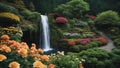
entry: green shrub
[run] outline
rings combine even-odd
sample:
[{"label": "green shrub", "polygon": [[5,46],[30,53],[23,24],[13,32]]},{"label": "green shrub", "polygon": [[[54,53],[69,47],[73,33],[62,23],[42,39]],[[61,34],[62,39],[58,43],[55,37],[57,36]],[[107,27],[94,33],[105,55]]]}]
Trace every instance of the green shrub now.
[{"label": "green shrub", "polygon": [[16,14],[19,14],[17,9],[9,5],[4,4],[0,3],[0,12],[8,12]]},{"label": "green shrub", "polygon": [[[55,10],[57,13],[64,15],[70,18],[78,18],[82,17],[82,13],[89,10],[89,6],[88,3],[83,0],[72,0],[66,3],[67,4],[62,4],[58,6]],[[76,15],[76,13],[77,13],[77,14]]]},{"label": "green shrub", "polygon": [[120,67],[120,55],[117,55],[113,57],[112,60],[113,65],[114,63],[114,68],[116,68]]},{"label": "green shrub", "polygon": [[92,48],[95,48],[100,46],[101,44],[101,42],[95,41],[93,42],[91,42],[85,45],[76,45],[72,47],[70,47],[69,51],[75,52],[79,52],[85,50]]},{"label": "green shrub", "polygon": [[51,63],[56,65],[56,68],[78,68],[80,62],[79,58],[76,57],[76,55],[71,55],[73,54],[69,55],[62,55],[59,54],[51,56],[51,61],[52,59]]},{"label": "green shrub", "polygon": [[114,40],[114,42],[115,46],[120,47],[120,38],[118,38]]},{"label": "green shrub", "polygon": [[40,13],[36,12],[33,12],[25,8],[20,8],[19,11],[20,9],[20,14],[24,16],[25,19],[36,22],[40,21]]},{"label": "green shrub", "polygon": [[105,64],[101,61],[98,61],[96,65],[97,68],[105,68]]},{"label": "green shrub", "polygon": [[73,32],[79,33],[83,33],[85,31],[83,29],[79,28],[73,28],[74,31]]},{"label": "green shrub", "polygon": [[116,48],[112,50],[113,53],[120,56],[120,47],[118,48]]},{"label": "green shrub", "polygon": [[111,68],[115,68],[115,66],[112,62],[112,60],[106,60],[104,61],[105,67]]},{"label": "green shrub", "polygon": [[[104,50],[94,48],[92,49],[85,50],[80,52],[79,55],[80,57],[86,60],[86,62],[84,64],[85,68],[105,68],[109,67],[112,68],[116,68],[114,64],[112,63],[112,59],[115,55],[112,53],[110,53]],[[113,55],[112,56],[112,54],[113,54]],[[116,62],[116,61],[115,60],[115,62]],[[118,62],[117,61],[117,63],[118,63]],[[112,65],[109,65],[110,64]]]},{"label": "green shrub", "polygon": [[90,58],[94,58],[95,57],[99,60],[104,60],[110,58],[109,53],[103,50],[95,48],[91,49],[89,49],[85,51],[80,52],[79,55],[80,56],[84,56],[84,55]]},{"label": "green shrub", "polygon": [[110,28],[111,26],[115,26],[119,24],[120,23],[119,20],[119,14],[118,16],[117,12],[110,10],[106,11],[105,11],[97,15],[95,22],[95,25],[99,28],[103,27],[102,28],[102,29],[106,28]]}]

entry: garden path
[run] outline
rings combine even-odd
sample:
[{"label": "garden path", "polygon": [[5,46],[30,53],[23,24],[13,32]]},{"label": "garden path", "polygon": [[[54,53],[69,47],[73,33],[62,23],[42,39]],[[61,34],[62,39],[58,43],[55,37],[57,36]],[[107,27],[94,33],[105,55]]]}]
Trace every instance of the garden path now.
[{"label": "garden path", "polygon": [[108,41],[108,43],[104,46],[99,47],[99,49],[101,49],[105,50],[109,52],[114,48],[115,48],[113,41],[104,33],[100,31],[99,30],[100,35],[101,35],[107,39]]}]

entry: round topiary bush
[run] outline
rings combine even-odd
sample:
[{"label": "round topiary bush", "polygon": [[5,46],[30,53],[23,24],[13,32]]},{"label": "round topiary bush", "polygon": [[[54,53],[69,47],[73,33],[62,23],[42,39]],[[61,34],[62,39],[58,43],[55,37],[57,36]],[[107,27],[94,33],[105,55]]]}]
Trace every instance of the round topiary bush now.
[{"label": "round topiary bush", "polygon": [[99,28],[103,27],[102,28],[102,29],[106,28],[110,28],[111,26],[115,26],[119,24],[119,16],[117,12],[110,10],[106,11],[105,11],[97,15],[96,19],[95,20],[95,25]]},{"label": "round topiary bush", "polygon": [[65,24],[69,21],[64,17],[57,17],[55,21],[57,23]]}]

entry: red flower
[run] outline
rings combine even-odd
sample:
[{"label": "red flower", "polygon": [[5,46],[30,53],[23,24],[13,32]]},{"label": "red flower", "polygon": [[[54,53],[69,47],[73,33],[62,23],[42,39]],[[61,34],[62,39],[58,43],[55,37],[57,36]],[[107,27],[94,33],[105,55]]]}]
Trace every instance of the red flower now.
[{"label": "red flower", "polygon": [[57,22],[55,23],[61,23],[65,24],[69,21],[64,17],[57,17],[55,21]]},{"label": "red flower", "polygon": [[96,16],[91,15],[87,16],[92,20],[95,20]]},{"label": "red flower", "polygon": [[98,38],[98,41],[102,42],[103,44],[107,44],[107,40],[105,38],[101,37],[102,38]]}]

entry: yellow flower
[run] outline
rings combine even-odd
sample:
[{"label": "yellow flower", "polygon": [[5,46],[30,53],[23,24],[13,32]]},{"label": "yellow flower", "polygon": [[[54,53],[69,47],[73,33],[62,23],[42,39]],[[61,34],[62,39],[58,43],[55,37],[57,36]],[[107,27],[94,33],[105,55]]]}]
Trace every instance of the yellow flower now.
[{"label": "yellow flower", "polygon": [[46,68],[48,67],[41,62],[42,61],[37,60],[33,63],[33,68]]},{"label": "yellow flower", "polygon": [[4,55],[2,54],[0,54],[0,55],[0,62],[1,62],[6,59],[8,58]]},{"label": "yellow flower", "polygon": [[20,68],[20,64],[18,62],[14,61],[9,64],[9,68]]},{"label": "yellow flower", "polygon": [[0,17],[3,17],[11,19],[18,21],[20,21],[20,20],[19,16],[16,15],[12,13],[6,12],[2,12],[1,14],[0,12]]}]

